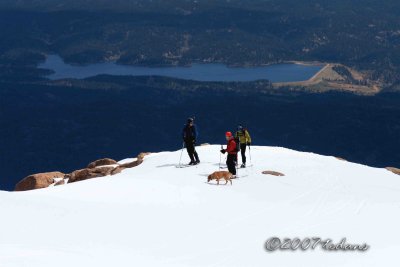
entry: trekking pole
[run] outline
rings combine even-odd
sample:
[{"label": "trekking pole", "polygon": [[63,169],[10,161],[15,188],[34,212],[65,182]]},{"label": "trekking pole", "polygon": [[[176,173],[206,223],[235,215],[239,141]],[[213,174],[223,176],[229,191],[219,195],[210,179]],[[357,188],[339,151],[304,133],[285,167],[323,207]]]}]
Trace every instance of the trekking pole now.
[{"label": "trekking pole", "polygon": [[240,152],[237,152],[236,157],[235,167],[236,169],[236,175],[238,178],[239,174],[239,157],[238,153]]},{"label": "trekking pole", "polygon": [[236,167],[235,165],[236,169],[236,175],[238,178],[239,174],[239,167],[238,158],[239,160],[238,156],[239,156],[237,153],[236,163]]},{"label": "trekking pole", "polygon": [[183,142],[181,152],[179,161],[179,165],[177,166],[181,167],[181,161],[184,147],[185,143],[186,142]]},{"label": "trekking pole", "polygon": [[251,153],[251,147],[249,144],[249,153],[250,163],[252,166]]}]

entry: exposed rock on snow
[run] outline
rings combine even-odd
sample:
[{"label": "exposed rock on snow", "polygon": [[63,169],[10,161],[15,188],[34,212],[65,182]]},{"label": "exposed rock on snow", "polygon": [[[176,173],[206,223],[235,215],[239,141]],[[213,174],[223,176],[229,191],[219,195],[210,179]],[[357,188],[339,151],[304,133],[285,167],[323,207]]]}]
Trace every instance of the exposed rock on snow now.
[{"label": "exposed rock on snow", "polygon": [[140,153],[137,157],[135,161],[130,162],[122,164],[121,163],[119,167],[126,168],[130,168],[135,167],[141,164],[143,161],[145,157],[146,156],[152,153],[147,152],[144,152]]},{"label": "exposed rock on snow", "polygon": [[119,173],[123,170],[128,168],[132,168],[137,166],[143,163],[144,157],[152,153],[148,152],[143,152],[139,154],[136,159],[130,162],[123,163],[116,167],[111,173],[111,175],[114,175]]},{"label": "exposed rock on snow", "polygon": [[40,173],[27,176],[19,182],[17,184],[15,188],[15,191],[23,191],[36,189],[45,188],[54,183],[54,178],[63,178],[65,174],[57,171],[54,172]]},{"label": "exposed rock on snow", "polygon": [[273,171],[263,171],[262,174],[277,176],[285,176],[285,175],[279,172]]},{"label": "exposed rock on snow", "polygon": [[68,176],[69,180],[68,183],[72,183],[85,180],[99,177],[103,177],[111,174],[111,173],[115,168],[116,167],[108,166],[104,166],[102,167],[92,168],[88,168],[74,171]]},{"label": "exposed rock on snow", "polygon": [[400,175],[400,169],[392,167],[387,167],[386,169],[398,175]]},{"label": "exposed rock on snow", "polygon": [[126,163],[133,162],[131,161],[136,161],[137,158],[128,158],[118,161],[119,166],[120,165]]},{"label": "exposed rock on snow", "polygon": [[59,181],[54,184],[54,186],[64,185],[65,183],[65,179],[63,179]]},{"label": "exposed rock on snow", "polygon": [[[29,190],[49,187],[50,185],[55,186],[62,185],[68,183],[72,183],[89,179],[113,175],[120,173],[122,170],[135,167],[139,165],[143,162],[145,156],[152,154],[148,152],[142,152],[136,158],[131,161],[123,160],[124,163],[120,164],[116,161],[112,159],[108,158],[100,159],[93,162],[89,164],[87,168],[82,169],[74,171],[69,174],[65,174],[58,172],[43,173],[31,175],[25,178],[19,182],[16,186],[15,191],[24,191]],[[52,178],[59,178],[61,179],[55,180]]]},{"label": "exposed rock on snow", "polygon": [[120,173],[120,172],[125,169],[127,168],[120,166],[115,167],[111,172],[111,175],[115,175]]},{"label": "exposed rock on snow", "polygon": [[138,158],[134,161],[130,162],[119,165],[120,168],[123,169],[127,168],[131,168],[135,167],[139,165],[143,162],[143,159],[140,159]]},{"label": "exposed rock on snow", "polygon": [[100,159],[90,163],[91,164],[88,164],[87,168],[93,168],[101,166],[110,165],[118,164],[116,163],[118,162],[114,160],[109,158],[102,158],[104,159]]},{"label": "exposed rock on snow", "polygon": [[151,152],[144,152],[140,153],[137,157],[137,159],[143,161],[145,157],[151,154]]}]

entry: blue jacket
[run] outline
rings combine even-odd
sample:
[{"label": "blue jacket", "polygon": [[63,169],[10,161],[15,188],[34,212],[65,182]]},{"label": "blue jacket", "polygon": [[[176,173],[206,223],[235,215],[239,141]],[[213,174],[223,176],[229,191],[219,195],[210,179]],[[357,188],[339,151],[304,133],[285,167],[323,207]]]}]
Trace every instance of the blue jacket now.
[{"label": "blue jacket", "polygon": [[192,127],[191,125],[186,124],[183,129],[182,132],[182,138],[186,141],[196,140],[198,136],[198,132],[197,131],[196,126],[194,123]]}]

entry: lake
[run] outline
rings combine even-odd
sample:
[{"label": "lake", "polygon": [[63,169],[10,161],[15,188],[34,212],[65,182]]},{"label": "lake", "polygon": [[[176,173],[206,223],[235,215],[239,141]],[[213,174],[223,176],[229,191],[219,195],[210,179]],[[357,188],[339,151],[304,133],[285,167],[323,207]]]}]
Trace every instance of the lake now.
[{"label": "lake", "polygon": [[224,82],[233,81],[252,81],[266,79],[272,82],[288,82],[308,80],[321,69],[323,65],[280,64],[255,67],[229,67],[223,64],[217,63],[210,63],[206,64],[198,63],[193,64],[189,67],[176,66],[170,67],[148,67],[138,66],[120,65],[113,62],[99,63],[81,66],[66,64],[59,55],[49,55],[45,62],[41,63],[38,67],[52,70],[55,72],[47,77],[51,80],[70,78],[81,79],[102,74],[117,75],[148,76],[163,76],[188,80],[205,81],[220,81]]}]

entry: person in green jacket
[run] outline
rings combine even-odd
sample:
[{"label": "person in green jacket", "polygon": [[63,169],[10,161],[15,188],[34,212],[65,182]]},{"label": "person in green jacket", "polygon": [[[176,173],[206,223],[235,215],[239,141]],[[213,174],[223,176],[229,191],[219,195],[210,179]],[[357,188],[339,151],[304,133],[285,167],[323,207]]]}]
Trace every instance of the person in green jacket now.
[{"label": "person in green jacket", "polygon": [[240,144],[240,148],[242,160],[242,163],[241,168],[245,168],[246,166],[246,154],[245,156],[246,151],[246,147],[251,145],[251,138],[249,133],[247,129],[246,129],[241,125],[239,125],[235,134],[235,138],[238,142]]}]

